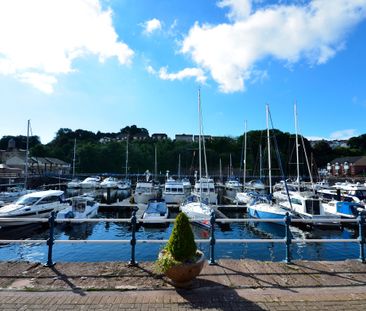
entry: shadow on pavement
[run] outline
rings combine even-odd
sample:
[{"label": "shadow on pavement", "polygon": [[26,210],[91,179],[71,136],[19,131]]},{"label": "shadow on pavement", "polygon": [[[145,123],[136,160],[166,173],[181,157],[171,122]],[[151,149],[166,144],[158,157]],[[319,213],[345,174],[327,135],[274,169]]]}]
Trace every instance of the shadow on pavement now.
[{"label": "shadow on pavement", "polygon": [[68,276],[62,273],[54,266],[49,268],[55,273],[57,277],[69,286],[73,293],[78,294],[81,296],[86,296],[86,294],[81,288],[76,286],[75,284],[71,282]]},{"label": "shadow on pavement", "polygon": [[196,279],[193,283],[191,289],[176,289],[176,291],[180,296],[186,300],[189,308],[198,309],[212,309],[225,311],[240,310],[252,310],[250,311],[259,310],[265,310],[252,301],[247,300],[240,296],[238,294],[234,289],[213,281],[202,279]]}]

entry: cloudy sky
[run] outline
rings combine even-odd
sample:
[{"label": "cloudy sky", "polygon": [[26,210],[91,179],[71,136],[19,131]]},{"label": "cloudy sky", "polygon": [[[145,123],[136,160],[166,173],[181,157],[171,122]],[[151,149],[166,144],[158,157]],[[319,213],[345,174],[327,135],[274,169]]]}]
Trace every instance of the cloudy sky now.
[{"label": "cloudy sky", "polygon": [[201,87],[204,128],[205,134],[237,136],[243,133],[245,119],[249,130],[265,129],[265,104],[269,103],[275,128],[294,133],[293,106],[297,102],[300,132],[310,138],[344,139],[366,133],[366,0],[152,0],[0,0],[0,87],[1,101],[0,136],[26,134],[27,119],[31,120],[33,134],[40,136],[42,142],[47,143],[52,139],[59,128],[84,129],[92,131],[115,132],[126,126],[135,124],[148,129],[150,133],[164,132],[173,139],[175,134],[198,132],[197,91]]}]

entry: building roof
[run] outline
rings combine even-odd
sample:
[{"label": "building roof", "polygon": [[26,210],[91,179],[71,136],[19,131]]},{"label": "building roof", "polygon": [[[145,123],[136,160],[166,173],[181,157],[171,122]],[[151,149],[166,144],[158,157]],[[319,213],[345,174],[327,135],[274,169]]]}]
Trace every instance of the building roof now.
[{"label": "building roof", "polygon": [[45,159],[48,161],[53,164],[62,165],[70,165],[70,164],[62,160],[55,158],[46,157]]},{"label": "building roof", "polygon": [[345,157],[337,158],[331,161],[330,163],[333,164],[337,163],[337,162],[341,164],[345,162],[351,163],[354,165],[365,165],[366,167],[366,156],[354,156],[352,157]]}]

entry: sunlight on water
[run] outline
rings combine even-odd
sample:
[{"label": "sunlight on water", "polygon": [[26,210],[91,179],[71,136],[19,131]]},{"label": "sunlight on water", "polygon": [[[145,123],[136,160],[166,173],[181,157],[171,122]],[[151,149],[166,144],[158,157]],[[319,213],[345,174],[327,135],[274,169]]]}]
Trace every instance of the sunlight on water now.
[{"label": "sunlight on water", "polygon": [[[87,244],[55,244],[53,251],[53,261],[58,262],[73,261],[77,262],[114,261],[129,261],[131,257],[131,248],[129,243]],[[130,240],[131,233],[129,224],[123,223],[86,223],[69,226],[55,226],[55,240],[75,240],[79,239],[94,240]],[[285,245],[276,243],[220,243],[215,246],[215,259],[249,259],[279,261],[283,261],[285,257]],[[291,245],[291,251],[293,259],[321,260],[341,260],[358,258],[360,246],[356,243],[299,243]],[[247,223],[232,223],[228,231],[216,226],[215,235],[216,239],[242,239],[259,238],[263,239],[276,238],[284,238],[285,234],[284,226],[273,224],[251,222]],[[0,244],[0,260],[16,260],[36,262],[46,262],[48,249],[46,244]],[[291,232],[294,238],[338,238],[347,239],[357,237],[358,233],[354,229],[332,230],[322,230],[304,231],[295,227],[291,227]],[[0,239],[48,239],[48,229],[40,227],[24,227],[8,230],[0,230]],[[164,244],[157,244],[137,243],[136,248],[136,261],[153,261]],[[166,228],[148,228],[140,227],[136,234],[136,239],[168,239],[172,229],[172,224]],[[131,217],[131,212],[104,212],[100,213],[99,218],[127,218]],[[193,225],[194,234],[197,239],[210,239],[210,231]],[[209,243],[199,243],[198,247],[204,251],[209,259]],[[231,218],[240,218],[245,216],[244,213],[226,213]],[[177,213],[173,213],[171,217],[175,217]]]}]

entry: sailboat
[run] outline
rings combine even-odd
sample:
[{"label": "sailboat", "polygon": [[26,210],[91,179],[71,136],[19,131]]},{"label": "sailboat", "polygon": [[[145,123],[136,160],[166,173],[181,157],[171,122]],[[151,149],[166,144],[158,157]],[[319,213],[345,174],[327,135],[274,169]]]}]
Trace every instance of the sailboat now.
[{"label": "sailboat", "polygon": [[123,191],[124,192],[124,196],[128,197],[130,195],[131,191],[131,181],[128,177],[128,170],[129,152],[129,143],[128,138],[127,136],[126,142],[126,146],[125,165],[125,177],[123,180],[119,181],[117,185],[118,189]]},{"label": "sailboat", "polygon": [[247,188],[246,177],[246,159],[247,139],[247,123],[245,120],[244,144],[244,149],[243,170],[243,186],[242,191],[237,191],[236,195],[235,196],[235,201],[239,204],[247,204],[260,194],[254,189]]},{"label": "sailboat", "polygon": [[[210,225],[209,218],[210,218],[211,210],[209,203],[209,196],[212,188],[214,192],[214,185],[212,179],[208,178],[207,165],[206,156],[205,159],[205,168],[206,176],[203,180],[202,175],[202,143],[204,150],[204,156],[205,154],[204,140],[202,140],[202,120],[201,103],[200,88],[198,91],[198,104],[199,126],[199,187],[195,187],[195,191],[199,190],[198,195],[193,195],[189,197],[181,204],[180,209],[183,212],[196,224],[204,227],[209,229]],[[204,197],[204,191],[206,188],[205,195]]]},{"label": "sailboat", "polygon": [[225,183],[225,187],[226,195],[229,199],[234,200],[237,193],[237,192],[241,190],[242,186],[242,184],[234,177],[232,165],[232,160],[231,155],[230,153],[230,157],[229,172],[228,179]]},{"label": "sailboat", "polygon": [[[339,226],[339,222],[336,221],[339,219],[339,216],[327,214],[324,210],[321,200],[314,192],[306,191],[301,191],[300,173],[299,164],[299,152],[298,131],[297,114],[296,103],[294,106],[295,129],[296,143],[296,153],[297,175],[297,179],[295,184],[296,188],[291,191],[287,191],[290,200],[286,200],[282,201],[281,199],[284,195],[283,191],[275,194],[275,196],[278,200],[280,205],[284,208],[290,211],[295,215],[303,219],[312,219],[317,221],[312,224],[316,225],[327,226]],[[331,218],[335,220],[334,222],[323,221],[323,219]],[[309,170],[311,182],[313,185],[310,169]]]},{"label": "sailboat", "polygon": [[[269,130],[269,114],[270,114],[268,105],[266,105],[266,113],[267,135],[268,155],[269,181],[270,197],[259,196],[255,198],[255,200],[247,207],[247,211],[249,216],[254,218],[265,219],[279,219],[284,220],[285,216],[288,211],[280,206],[279,204],[273,202],[271,198],[272,192],[272,186],[271,163],[270,135]],[[284,222],[276,222],[276,224],[284,225]]]},{"label": "sailboat", "polygon": [[76,137],[74,140],[73,157],[72,164],[73,162],[72,173],[72,179],[71,181],[67,183],[67,187],[71,189],[76,189],[80,188],[80,180],[76,178],[75,177],[75,172],[76,154]]}]

